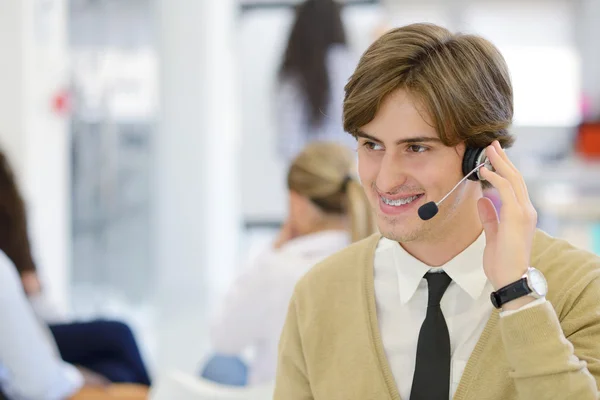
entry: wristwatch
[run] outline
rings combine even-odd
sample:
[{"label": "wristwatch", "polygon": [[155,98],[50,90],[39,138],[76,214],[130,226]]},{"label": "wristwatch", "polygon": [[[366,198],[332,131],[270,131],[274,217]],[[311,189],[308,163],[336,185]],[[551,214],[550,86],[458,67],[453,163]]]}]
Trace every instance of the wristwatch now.
[{"label": "wristwatch", "polygon": [[502,288],[490,294],[491,301],[495,308],[499,309],[508,302],[525,296],[531,296],[537,299],[546,296],[548,289],[548,284],[543,274],[538,270],[530,266],[521,279]]}]

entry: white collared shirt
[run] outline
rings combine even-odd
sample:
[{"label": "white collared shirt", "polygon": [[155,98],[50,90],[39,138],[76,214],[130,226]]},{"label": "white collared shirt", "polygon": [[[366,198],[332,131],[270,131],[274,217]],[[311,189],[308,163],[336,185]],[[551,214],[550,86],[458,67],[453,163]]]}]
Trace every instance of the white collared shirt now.
[{"label": "white collared shirt", "polygon": [[9,398],[17,400],[56,400],[68,398],[80,389],[84,382],[81,373],[73,366],[62,361],[54,346],[53,340],[47,329],[37,319],[23,291],[16,269],[4,253],[0,251],[0,386]]},{"label": "white collared shirt", "polygon": [[211,328],[211,342],[214,351],[226,354],[238,355],[249,348],[253,349],[255,356],[251,364],[249,374],[249,384],[257,384],[274,381],[277,363],[277,346],[287,313],[288,306],[296,283],[307,271],[320,261],[342,249],[350,244],[350,236],[347,231],[331,230],[307,235],[291,240],[278,250],[270,248],[265,250],[248,269],[244,270],[236,279],[232,287],[228,292],[215,321]]},{"label": "white collared shirt", "polygon": [[[425,318],[428,298],[428,287],[424,275],[430,271],[443,270],[453,279],[441,301],[441,307],[450,333],[451,349],[451,375],[450,400],[454,395],[467,362],[493,310],[490,298],[493,288],[484,273],[482,263],[485,240],[485,236],[483,232],[479,238],[461,253],[440,268],[431,268],[406,252],[397,242],[384,238],[379,241],[375,254],[374,265],[374,281],[379,327],[386,355],[402,399],[409,399],[410,395],[416,360],[416,352],[420,328]],[[546,299],[538,299],[523,308],[528,308],[543,303]],[[501,312],[502,318],[518,311]]]}]

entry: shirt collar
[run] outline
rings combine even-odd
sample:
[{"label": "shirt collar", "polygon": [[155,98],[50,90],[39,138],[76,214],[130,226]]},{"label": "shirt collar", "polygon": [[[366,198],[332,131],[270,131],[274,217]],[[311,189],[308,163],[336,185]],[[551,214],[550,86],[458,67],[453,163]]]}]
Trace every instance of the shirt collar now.
[{"label": "shirt collar", "polygon": [[461,289],[475,299],[480,297],[487,282],[482,263],[485,244],[485,236],[483,232],[472,244],[443,266],[434,268],[427,265],[415,258],[403,249],[397,242],[384,238],[380,240],[385,241],[384,246],[388,247],[392,250],[393,262],[397,273],[401,304],[405,304],[412,298],[425,274],[430,271],[444,270]]}]

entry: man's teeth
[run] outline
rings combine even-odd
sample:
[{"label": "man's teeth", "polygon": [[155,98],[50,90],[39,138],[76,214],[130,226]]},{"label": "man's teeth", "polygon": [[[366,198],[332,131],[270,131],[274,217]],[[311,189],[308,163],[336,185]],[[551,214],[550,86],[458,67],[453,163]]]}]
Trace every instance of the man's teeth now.
[{"label": "man's teeth", "polygon": [[388,205],[393,206],[399,206],[404,205],[410,203],[416,199],[420,197],[420,195],[418,195],[411,197],[402,199],[392,200],[382,197],[383,202]]}]

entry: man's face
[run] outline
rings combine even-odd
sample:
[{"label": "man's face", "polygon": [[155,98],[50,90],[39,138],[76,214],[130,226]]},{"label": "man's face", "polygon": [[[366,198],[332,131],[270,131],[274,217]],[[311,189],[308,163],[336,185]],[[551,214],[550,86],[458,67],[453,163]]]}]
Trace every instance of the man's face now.
[{"label": "man's face", "polygon": [[437,234],[447,233],[456,228],[463,198],[473,192],[472,188],[479,183],[468,181],[460,187],[440,205],[438,214],[429,221],[422,221],[417,213],[419,207],[430,201],[439,202],[462,178],[462,159],[464,152],[464,145],[449,148],[441,142],[435,129],[422,118],[429,119],[424,109],[414,102],[409,93],[399,89],[384,101],[374,119],[368,124],[362,127],[358,135],[358,164],[360,178],[375,214],[380,232],[387,238],[401,242],[427,239],[433,231]]}]

